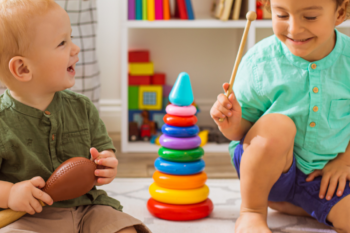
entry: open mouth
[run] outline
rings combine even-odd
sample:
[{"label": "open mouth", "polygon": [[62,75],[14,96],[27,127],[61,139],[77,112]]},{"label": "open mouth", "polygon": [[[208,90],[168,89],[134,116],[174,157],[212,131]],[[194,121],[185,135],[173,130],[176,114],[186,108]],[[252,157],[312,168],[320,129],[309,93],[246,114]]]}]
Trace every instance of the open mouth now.
[{"label": "open mouth", "polygon": [[67,68],[67,71],[70,72],[74,72],[74,68],[75,67],[71,66]]}]

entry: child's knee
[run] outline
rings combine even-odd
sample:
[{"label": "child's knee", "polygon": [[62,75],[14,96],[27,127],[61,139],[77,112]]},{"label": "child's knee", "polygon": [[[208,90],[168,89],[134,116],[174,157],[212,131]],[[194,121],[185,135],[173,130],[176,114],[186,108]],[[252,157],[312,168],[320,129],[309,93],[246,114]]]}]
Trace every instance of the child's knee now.
[{"label": "child's knee", "polygon": [[[246,149],[249,150],[253,150],[260,153],[265,156],[263,157],[267,160],[266,156],[268,156],[270,160],[271,159],[278,158],[276,159],[281,159],[281,155],[287,155],[288,149],[291,145],[286,143],[285,140],[279,137],[263,137],[259,135],[258,135],[252,139],[250,143],[250,146]],[[256,154],[258,153],[254,153],[252,154]]]},{"label": "child's knee", "polygon": [[266,125],[266,127],[271,129],[275,131],[276,129],[281,135],[288,136],[292,136],[294,139],[297,130],[294,121],[289,117],[285,115],[276,113],[271,113],[273,114],[267,114],[263,116],[258,120],[263,122],[260,123]]}]

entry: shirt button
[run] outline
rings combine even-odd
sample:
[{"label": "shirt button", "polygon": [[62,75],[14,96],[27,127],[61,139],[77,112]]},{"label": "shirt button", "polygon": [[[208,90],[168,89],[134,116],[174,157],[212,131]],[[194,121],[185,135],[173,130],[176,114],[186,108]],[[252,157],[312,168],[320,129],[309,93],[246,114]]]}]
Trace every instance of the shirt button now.
[{"label": "shirt button", "polygon": [[320,109],[316,106],[314,106],[313,109],[314,112],[316,112]]},{"label": "shirt button", "polygon": [[52,114],[48,111],[43,112],[47,115],[51,115]]},{"label": "shirt button", "polygon": [[56,139],[55,138],[54,134],[52,134],[52,140]]},{"label": "shirt button", "polygon": [[312,69],[316,69],[317,67],[317,65],[316,64],[312,64],[311,67]]},{"label": "shirt button", "polygon": [[316,126],[316,123],[315,122],[311,122],[310,124],[310,128],[311,126],[312,128]]},{"label": "shirt button", "polygon": [[314,87],[313,90],[314,93],[318,93],[319,91],[320,90],[316,87]]}]

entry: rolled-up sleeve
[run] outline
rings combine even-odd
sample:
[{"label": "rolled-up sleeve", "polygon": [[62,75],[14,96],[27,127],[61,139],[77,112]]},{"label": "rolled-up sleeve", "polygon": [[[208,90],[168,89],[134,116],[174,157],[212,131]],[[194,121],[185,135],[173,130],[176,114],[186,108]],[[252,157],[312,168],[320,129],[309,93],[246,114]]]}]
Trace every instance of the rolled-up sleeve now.
[{"label": "rolled-up sleeve", "polygon": [[242,118],[254,123],[264,114],[271,104],[268,98],[261,93],[261,84],[257,73],[256,72],[256,68],[249,60],[251,59],[248,57],[244,57],[238,70],[233,88],[236,97],[241,106],[242,110]]}]

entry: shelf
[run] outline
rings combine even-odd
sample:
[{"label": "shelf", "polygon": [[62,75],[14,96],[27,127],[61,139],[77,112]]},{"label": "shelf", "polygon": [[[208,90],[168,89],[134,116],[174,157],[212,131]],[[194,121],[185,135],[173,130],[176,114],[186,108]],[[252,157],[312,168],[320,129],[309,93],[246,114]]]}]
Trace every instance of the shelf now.
[{"label": "shelf", "polygon": [[167,21],[163,20],[155,21],[141,21],[131,20],[126,22],[127,29],[128,28],[244,28],[246,24],[246,20],[240,20],[232,21],[234,20],[224,21],[213,19],[197,19],[195,20],[171,20]]},{"label": "shelf", "polygon": [[[146,153],[157,153],[159,146],[148,142],[128,142],[126,150],[129,152],[136,152],[141,153],[139,152]],[[228,153],[228,148],[229,144],[227,143],[222,144],[212,143],[207,143],[203,148],[206,153],[214,152],[223,153]]]},{"label": "shelf", "polygon": [[[246,24],[246,20],[233,20],[223,21],[215,19],[197,19],[195,20],[171,20],[167,21],[163,20],[155,21],[143,21],[131,20],[126,22],[127,28],[244,28]],[[272,20],[258,20],[253,23],[256,28],[272,28]],[[338,28],[350,27],[350,20],[345,22],[338,26]]]}]

